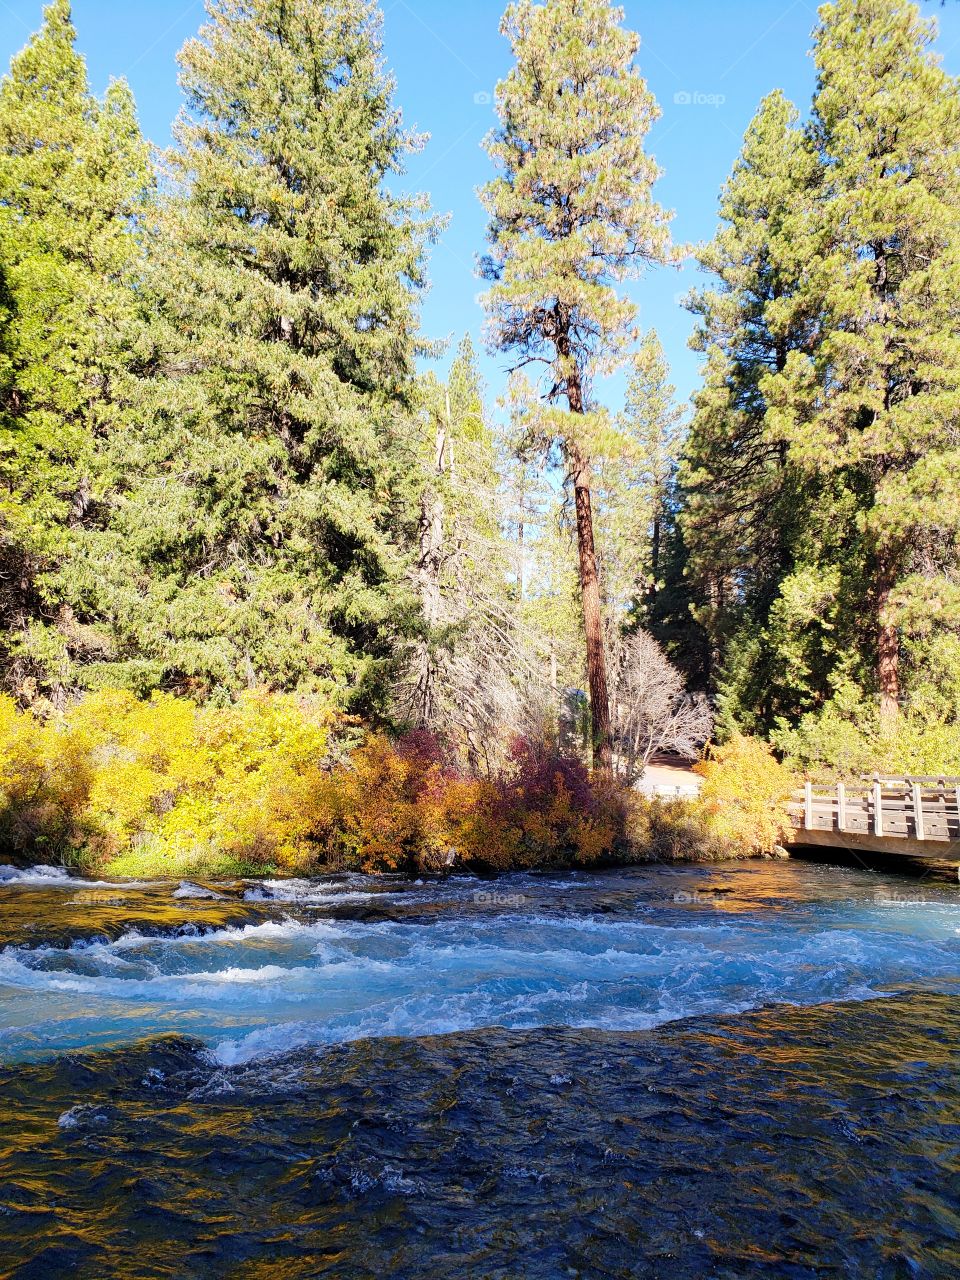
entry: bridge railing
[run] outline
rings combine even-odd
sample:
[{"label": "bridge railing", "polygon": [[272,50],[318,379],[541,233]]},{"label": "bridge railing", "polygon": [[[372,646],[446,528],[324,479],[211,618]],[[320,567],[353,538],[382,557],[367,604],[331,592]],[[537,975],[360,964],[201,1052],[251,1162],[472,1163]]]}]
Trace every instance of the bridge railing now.
[{"label": "bridge railing", "polygon": [[896,838],[942,841],[960,839],[960,778],[944,776],[875,776],[851,782],[840,782],[826,786],[807,781],[802,792],[796,793],[791,804],[791,815],[797,829]]}]

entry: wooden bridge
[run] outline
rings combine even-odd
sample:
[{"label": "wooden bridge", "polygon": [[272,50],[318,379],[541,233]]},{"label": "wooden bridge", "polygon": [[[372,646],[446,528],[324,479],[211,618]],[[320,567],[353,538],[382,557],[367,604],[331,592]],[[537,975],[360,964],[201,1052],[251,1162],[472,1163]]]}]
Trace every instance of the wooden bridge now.
[{"label": "wooden bridge", "polygon": [[821,786],[809,781],[789,806],[794,827],[790,839],[791,846],[815,847],[925,859],[956,861],[960,858],[960,777],[898,777],[876,776],[858,781]]}]

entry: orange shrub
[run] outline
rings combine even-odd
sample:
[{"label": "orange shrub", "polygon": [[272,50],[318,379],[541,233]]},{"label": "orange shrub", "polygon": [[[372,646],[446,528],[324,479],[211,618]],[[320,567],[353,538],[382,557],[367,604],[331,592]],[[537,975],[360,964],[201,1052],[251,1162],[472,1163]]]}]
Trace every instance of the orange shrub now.
[{"label": "orange shrub", "polygon": [[349,764],[329,776],[326,808],[330,817],[323,838],[326,863],[374,872],[403,870],[434,871],[453,865],[495,871],[576,861],[588,863],[612,856],[622,831],[623,802],[616,787],[605,793],[594,787],[584,766],[529,743],[517,744],[509,771],[494,779],[465,778],[449,765],[435,739],[417,733],[394,743],[377,734],[354,752]]}]

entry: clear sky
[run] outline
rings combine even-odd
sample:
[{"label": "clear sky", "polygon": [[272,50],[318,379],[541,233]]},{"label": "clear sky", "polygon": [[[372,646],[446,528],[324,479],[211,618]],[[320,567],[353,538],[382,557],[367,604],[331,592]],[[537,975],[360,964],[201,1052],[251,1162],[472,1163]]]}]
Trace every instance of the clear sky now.
[{"label": "clear sky", "polygon": [[[665,173],[657,188],[660,201],[675,212],[674,237],[685,244],[710,237],[715,227],[717,194],[737,154],[746,127],[762,96],[778,86],[806,113],[814,82],[808,50],[817,7],[813,0],[626,0],[626,22],[642,36],[639,64],[661,106],[663,116],[650,133],[649,146]],[[397,97],[407,124],[431,135],[424,152],[412,158],[403,185],[430,193],[434,209],[452,215],[450,226],[431,256],[431,290],[423,306],[424,328],[430,337],[458,337],[469,329],[479,345],[483,321],[474,261],[484,245],[484,216],[474,193],[491,172],[480,141],[493,124],[492,91],[509,66],[509,48],[498,32],[501,0],[384,0],[386,58],[397,79]],[[144,131],[154,143],[165,145],[179,104],[175,60],[177,50],[202,22],[203,0],[74,0],[74,18],[95,90],[102,91],[111,76],[126,76],[135,92]],[[686,397],[697,384],[697,358],[686,346],[692,320],[678,301],[698,276],[694,266],[650,273],[632,289],[641,305],[641,323],[660,332],[680,395]],[[4,64],[39,24],[42,0],[0,0],[0,58]],[[922,7],[941,22],[939,46],[947,70],[960,74],[960,4],[927,3]],[[485,357],[484,370],[493,395],[502,390],[504,356]],[[613,409],[622,386],[619,379],[605,390]]]}]

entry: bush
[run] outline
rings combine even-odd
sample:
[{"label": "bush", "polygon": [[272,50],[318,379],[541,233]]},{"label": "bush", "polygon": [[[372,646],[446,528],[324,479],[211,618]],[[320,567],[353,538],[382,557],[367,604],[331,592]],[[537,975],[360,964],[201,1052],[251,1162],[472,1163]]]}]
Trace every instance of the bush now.
[{"label": "bush", "polygon": [[339,746],[343,722],[328,705],[287,695],[250,692],[228,707],[203,706],[161,693],[144,702],[125,690],[108,689],[89,694],[60,720],[43,721],[0,697],[0,836],[13,851],[108,869],[113,874],[170,876],[345,868],[374,872],[405,870],[436,871],[454,864],[490,871],[575,862],[586,864],[612,857],[623,838],[625,803],[620,787],[594,782],[583,765],[533,743],[517,743],[503,774],[489,780],[466,777],[453,768],[435,738],[411,734],[396,743],[374,734],[343,760]]},{"label": "bush", "polygon": [[790,825],[786,804],[798,783],[788,768],[778,762],[769,745],[759,739],[736,735],[723,745],[712,748],[707,758],[694,767],[704,780],[697,805],[712,836],[733,855],[770,853],[776,845],[783,841]]},{"label": "bush", "polygon": [[46,726],[32,715],[21,713],[9,696],[0,695],[0,844],[13,856],[42,854],[64,859],[77,855],[86,838],[85,820],[91,782],[91,768],[85,752],[66,734]]},{"label": "bush", "polygon": [[451,767],[436,742],[427,735],[410,736],[395,745],[377,734],[354,753],[349,766],[330,778],[325,861],[331,865],[356,867],[369,872],[409,869],[432,872],[453,864],[494,871],[575,861],[589,863],[612,856],[623,833],[623,803],[620,788],[595,785],[583,764],[526,741],[515,745],[506,771],[492,779],[467,778]]},{"label": "bush", "polygon": [[9,699],[0,699],[0,826],[8,846],[21,853],[43,849],[63,860],[109,866],[115,874],[180,874],[268,866],[296,866],[308,861],[314,851],[311,800],[319,788],[334,716],[329,707],[286,695],[249,692],[231,706],[198,708],[192,702],[160,693],[143,702],[126,690],[104,690],[87,696],[56,723],[18,711]]},{"label": "bush", "polygon": [[381,872],[438,865],[446,859],[443,799],[454,774],[444,766],[438,750],[428,738],[412,737],[397,748],[383,735],[374,735],[354,752],[348,763],[327,777],[313,796],[316,821],[317,856],[325,865]]},{"label": "bush", "polygon": [[686,799],[638,796],[632,805],[628,827],[630,845],[637,860],[642,862],[713,861],[727,858],[740,851],[732,849],[713,828],[709,815],[699,802]]},{"label": "bush", "polygon": [[788,825],[783,803],[795,785],[792,776],[757,739],[735,737],[697,768],[705,781],[699,802],[646,800],[538,742],[518,741],[499,775],[483,779],[463,775],[430,734],[411,734],[395,742],[373,733],[349,754],[344,750],[349,724],[325,702],[252,690],[230,706],[202,706],[163,693],[141,701],[128,691],[108,689],[90,694],[59,719],[42,720],[0,696],[0,837],[10,856],[54,859],[131,876],[240,874],[347,869],[376,873],[395,871],[436,872],[452,866],[486,872],[611,861],[711,859],[770,851]]},{"label": "bush", "polygon": [[932,708],[918,702],[904,709],[892,730],[881,725],[877,708],[872,704],[851,700],[839,700],[828,703],[821,711],[804,716],[796,728],[781,726],[773,736],[788,765],[809,775],[853,778],[876,772],[897,775],[960,775],[960,722],[945,719]]}]

